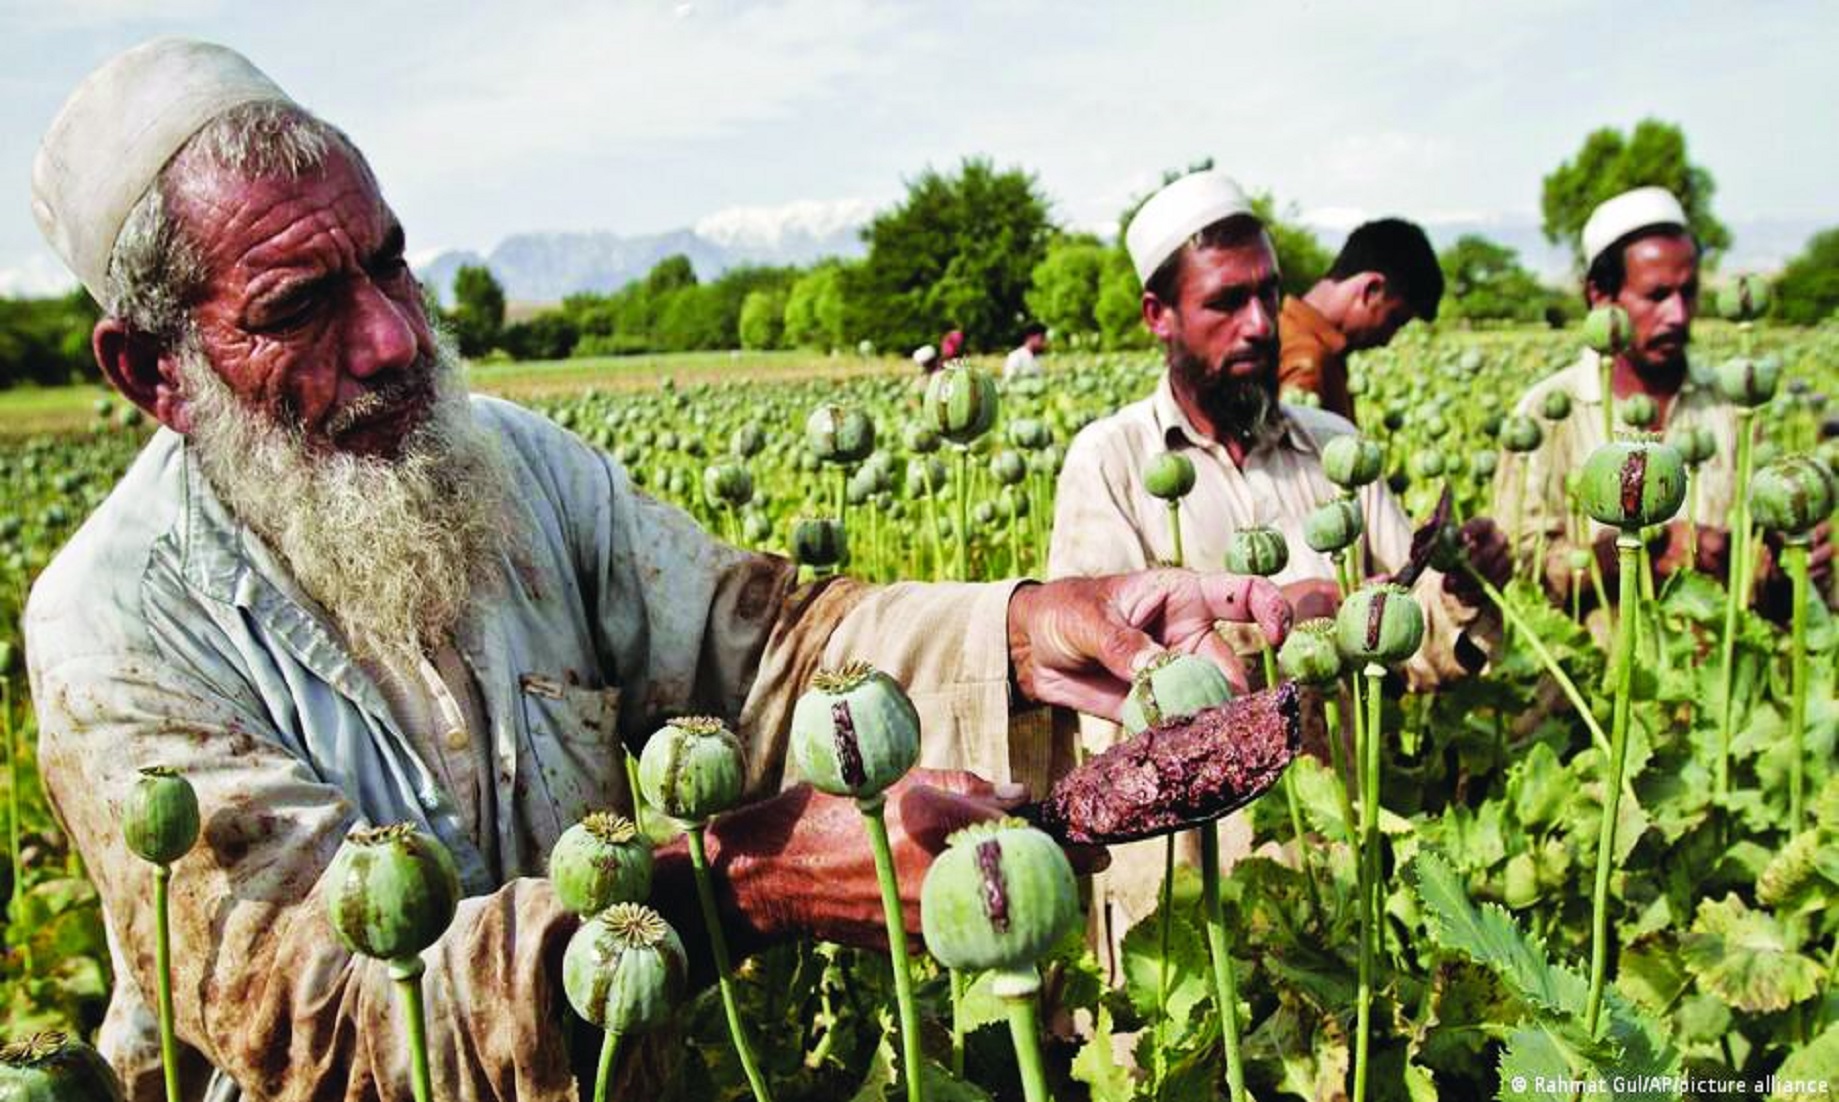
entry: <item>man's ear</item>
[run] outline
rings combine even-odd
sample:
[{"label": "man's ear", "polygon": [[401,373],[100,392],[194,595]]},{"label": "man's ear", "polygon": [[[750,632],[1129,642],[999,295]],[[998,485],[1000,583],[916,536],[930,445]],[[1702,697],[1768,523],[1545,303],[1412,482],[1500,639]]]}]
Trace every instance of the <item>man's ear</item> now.
[{"label": "man's ear", "polygon": [[1365,272],[1356,277],[1362,281],[1358,291],[1361,301],[1370,310],[1376,312],[1381,308],[1384,298],[1389,292],[1389,284],[1384,274],[1379,272]]},{"label": "man's ear", "polygon": [[1141,304],[1141,313],[1145,326],[1160,340],[1169,340],[1173,335],[1174,309],[1152,292],[1145,290],[1142,295]]},{"label": "man's ear", "polygon": [[1586,279],[1584,291],[1587,305],[1591,310],[1614,303],[1614,296],[1607,294],[1593,281]]},{"label": "man's ear", "polygon": [[105,317],[96,324],[92,334],[92,351],[103,375],[118,392],[163,425],[183,434],[191,430],[189,412],[181,392],[176,361],[163,342],[147,334],[136,331],[120,318]]}]

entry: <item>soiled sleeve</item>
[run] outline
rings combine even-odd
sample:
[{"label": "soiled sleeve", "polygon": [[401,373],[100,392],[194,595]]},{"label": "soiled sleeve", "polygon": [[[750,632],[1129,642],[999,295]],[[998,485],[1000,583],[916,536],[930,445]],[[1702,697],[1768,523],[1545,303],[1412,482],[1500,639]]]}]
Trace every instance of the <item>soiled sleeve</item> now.
[{"label": "soiled sleeve", "polygon": [[[125,850],[120,815],[141,767],[160,763],[181,770],[197,791],[203,829],[197,846],[173,866],[170,902],[174,1004],[178,1037],[257,1097],[409,1101],[406,1033],[386,964],[351,955],[339,942],[326,915],[322,873],[358,816],[341,794],[285,749],[258,712],[215,678],[153,653],[66,657],[30,668],[39,717],[41,771],[52,807],[84,857],[100,896],[118,959],[140,992],[155,992],[153,867]],[[463,901],[450,928],[424,956],[428,1043],[440,1097],[467,1102],[573,1100],[576,1092],[559,1023],[567,1011],[557,983],[561,951],[574,925],[541,881],[516,881],[493,893]],[[128,1066],[138,1099],[159,1097],[155,1084]],[[105,1030],[104,1053],[130,1066],[136,1054],[112,1051]]]}]

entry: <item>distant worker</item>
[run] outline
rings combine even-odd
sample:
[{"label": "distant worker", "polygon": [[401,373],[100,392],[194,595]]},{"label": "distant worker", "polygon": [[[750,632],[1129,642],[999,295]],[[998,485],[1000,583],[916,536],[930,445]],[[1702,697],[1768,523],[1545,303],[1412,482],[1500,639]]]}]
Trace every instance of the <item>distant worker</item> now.
[{"label": "distant worker", "polygon": [[[1685,508],[1650,548],[1656,573],[1665,575],[1688,565],[1721,576],[1727,568],[1728,534],[1719,522],[1731,509],[1735,484],[1736,416],[1715,385],[1694,382],[1687,360],[1691,323],[1698,309],[1700,247],[1674,194],[1650,185],[1625,192],[1597,205],[1582,229],[1586,303],[1591,309],[1615,304],[1627,312],[1633,332],[1630,348],[1617,357],[1610,375],[1615,402],[1645,394],[1658,410],[1651,430],[1671,434],[1687,428],[1707,428],[1715,442],[1715,452],[1696,468],[1689,482],[1697,524],[1696,539],[1688,534]],[[1544,432],[1544,443],[1531,453],[1504,453],[1493,483],[1497,515],[1521,550],[1534,555],[1540,533],[1546,537],[1544,571],[1547,591],[1558,601],[1568,600],[1573,576],[1569,552],[1576,546],[1593,543],[1610,593],[1615,577],[1614,531],[1582,517],[1568,502],[1565,474],[1582,467],[1590,453],[1605,442],[1599,355],[1586,348],[1573,365],[1535,384],[1519,401],[1515,412],[1536,418]],[[1816,578],[1825,576],[1831,551],[1823,525],[1813,561]],[[1543,416],[1546,404],[1557,391],[1568,395],[1569,415],[1554,421]],[[1762,579],[1765,611],[1770,611],[1780,572],[1773,565]]]},{"label": "distant worker", "polygon": [[1280,390],[1310,391],[1320,397],[1322,407],[1352,421],[1356,419],[1348,384],[1347,356],[1351,353],[1385,346],[1412,318],[1435,321],[1445,282],[1435,254],[1421,227],[1402,219],[1388,218],[1362,224],[1351,233],[1328,273],[1301,297],[1286,297],[1280,312]]},{"label": "distant worker", "polygon": [[1021,345],[1010,352],[1004,362],[1002,377],[1005,382],[1020,378],[1037,377],[1043,373],[1037,357],[1046,350],[1047,338],[1047,326],[1037,321],[1032,321],[1023,328]]},{"label": "distant worker", "polygon": [[939,353],[942,363],[947,363],[960,357],[963,353],[965,342],[965,335],[961,329],[953,329],[946,333],[940,341]]}]

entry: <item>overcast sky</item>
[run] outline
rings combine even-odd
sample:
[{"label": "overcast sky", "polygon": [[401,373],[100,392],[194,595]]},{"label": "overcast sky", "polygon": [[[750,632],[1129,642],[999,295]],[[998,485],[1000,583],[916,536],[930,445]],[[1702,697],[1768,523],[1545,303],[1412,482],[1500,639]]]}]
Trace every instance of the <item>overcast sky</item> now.
[{"label": "overcast sky", "polygon": [[1714,208],[1726,221],[1779,216],[1839,223],[1839,6],[1828,0],[1645,3],[1526,0],[1432,3],[1308,0],[1255,3],[889,2],[882,0],[562,0],[523,4],[173,0],[0,0],[0,288],[54,268],[28,214],[29,163],[43,129],[75,82],[113,52],[160,33],[194,34],[238,47],[300,101],[351,132],[373,161],[419,255],[445,246],[487,250],[508,234],[531,230],[662,231],[726,208],[807,200],[894,199],[917,171],[979,153],[1033,171],[1064,222],[1103,225],[1165,169],[1209,154],[1241,180],[1332,222],[1336,210],[1435,219],[1536,213],[1541,176],[1575,151],[1590,128],[1655,116],[1684,125],[1693,159],[1710,169],[1719,185]]}]

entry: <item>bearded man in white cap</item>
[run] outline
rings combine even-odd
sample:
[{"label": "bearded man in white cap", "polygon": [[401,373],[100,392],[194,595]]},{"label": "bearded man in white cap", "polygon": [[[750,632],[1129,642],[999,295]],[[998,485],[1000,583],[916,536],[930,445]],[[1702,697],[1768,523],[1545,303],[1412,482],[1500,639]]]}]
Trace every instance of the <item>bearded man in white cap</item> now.
[{"label": "bearded man in white cap", "polygon": [[[1141,317],[1163,347],[1167,368],[1152,395],[1084,428],[1070,444],[1058,486],[1049,568],[1051,577],[1098,575],[1173,561],[1167,504],[1144,488],[1144,471],[1165,451],[1178,451],[1193,463],[1197,479],[1179,507],[1186,566],[1218,570],[1236,531],[1257,525],[1277,528],[1289,546],[1288,566],[1276,576],[1300,618],[1332,614],[1337,596],[1333,561],[1306,546],[1302,527],[1309,512],[1342,493],[1322,472],[1321,449],[1331,438],[1356,431],[1351,423],[1328,411],[1278,403],[1279,268],[1271,240],[1241,189],[1223,172],[1208,170],[1179,178],[1148,199],[1126,229],[1125,242],[1143,288]],[[1418,686],[1461,676],[1481,666],[1493,627],[1465,576],[1432,571],[1418,580],[1415,591],[1427,614],[1427,640],[1406,671]],[[1160,842],[1149,842],[1140,854],[1125,846],[1099,886],[1112,939],[1150,911],[1161,872]],[[1360,491],[1366,562],[1374,571],[1397,571],[1408,561],[1412,534],[1408,520],[1381,480]],[[1467,524],[1462,541],[1483,575],[1498,581],[1507,571],[1504,543],[1488,521]],[[1118,737],[1115,725],[1087,718],[1082,724],[1087,750],[1098,751]],[[1246,852],[1249,834],[1242,817],[1234,817],[1222,841],[1225,853]]]},{"label": "bearded man in white cap", "polygon": [[[1697,520],[1696,559],[1684,508],[1650,548],[1656,573],[1665,576],[1687,565],[1721,576],[1729,558],[1727,532],[1717,523],[1731,508],[1735,483],[1736,417],[1713,383],[1697,381],[1688,367],[1688,346],[1700,296],[1699,247],[1679,199],[1663,188],[1648,186],[1626,191],[1598,205],[1587,220],[1580,236],[1585,264],[1584,296],[1588,307],[1618,306],[1627,312],[1633,334],[1629,346],[1610,367],[1611,396],[1602,394],[1601,357],[1586,348],[1572,366],[1535,384],[1519,401],[1515,412],[1538,420],[1545,432],[1543,444],[1530,453],[1505,453],[1494,477],[1495,513],[1510,525],[1516,546],[1529,557],[1545,546],[1544,576],[1548,593],[1561,604],[1569,601],[1574,582],[1582,577],[1570,559],[1573,548],[1593,546],[1609,593],[1617,571],[1613,529],[1595,523],[1574,506],[1566,481],[1605,440],[1602,406],[1642,396],[1652,399],[1659,413],[1654,431],[1707,430],[1716,442],[1715,453],[1695,470],[1689,484]],[[1570,415],[1556,422],[1544,416],[1548,401],[1559,391],[1569,397]],[[1824,537],[1814,557],[1823,578],[1832,552]]]},{"label": "bearded man in white cap", "polygon": [[[100,891],[117,981],[100,1042],[136,1100],[160,1098],[152,971],[151,867],[123,852],[118,815],[143,766],[172,766],[196,787],[204,827],[200,845],[177,864],[172,921],[176,1021],[194,1097],[411,1097],[405,1045],[386,967],[345,952],[327,920],[320,876],[352,827],[409,821],[445,843],[469,898],[425,958],[429,1044],[439,1098],[546,1100],[577,1097],[559,981],[561,951],[576,924],[539,877],[557,836],[590,810],[632,810],[621,761],[667,716],[707,712],[729,720],[747,748],[749,804],[710,830],[728,934],[745,949],[791,935],[872,943],[883,914],[854,803],[782,786],[789,710],[815,668],[859,657],[907,683],[924,723],[921,764],[984,774],[926,769],[891,793],[889,816],[912,931],[920,876],[949,829],[1013,804],[1035,747],[1014,742],[1011,711],[1038,701],[1114,714],[1132,671],[1168,646],[1208,654],[1241,679],[1236,661],[1206,629],[1215,619],[1256,620],[1275,643],[1288,623],[1281,597],[1265,582],[1167,572],[1068,583],[869,587],[846,579],[798,589],[791,563],[716,544],[680,512],[642,496],[612,459],[515,405],[467,397],[453,357],[426,320],[401,228],[351,139],[299,107],[238,53],[201,42],[165,38],[117,56],[82,83],[50,126],[33,171],[34,210],[49,241],[105,309],[92,343],[110,383],[163,425],[112,494],[37,581],[24,621],[45,788]],[[682,849],[660,849],[651,901],[688,940],[700,929]],[[641,1077],[669,1046],[654,1045],[625,1066]]]}]

